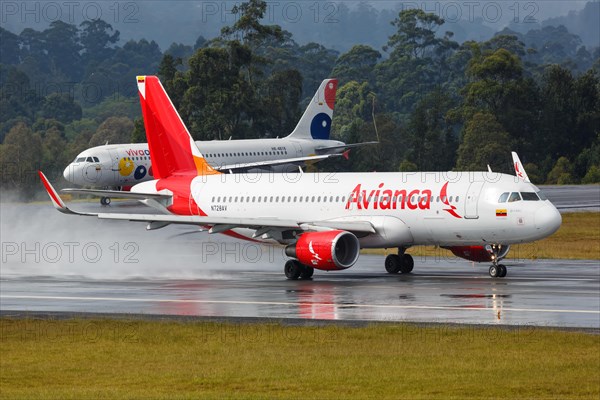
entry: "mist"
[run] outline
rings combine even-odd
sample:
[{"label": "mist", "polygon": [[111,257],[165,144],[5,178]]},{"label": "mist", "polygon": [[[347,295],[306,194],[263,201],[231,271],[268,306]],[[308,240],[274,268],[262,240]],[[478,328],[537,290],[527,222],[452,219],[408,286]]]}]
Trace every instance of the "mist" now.
[{"label": "mist", "polygon": [[[153,231],[146,231],[144,223],[121,221],[100,220],[95,217],[72,216],[59,213],[48,203],[6,203],[6,197],[0,207],[0,233],[2,252],[0,274],[2,278],[19,277],[44,277],[106,279],[225,279],[238,272],[246,273],[250,270],[271,270],[280,272],[285,259],[281,248],[261,245],[234,239],[221,235],[210,235],[192,226],[174,225]],[[108,209],[94,202],[74,202],[68,205],[75,210],[93,212],[152,212],[137,203],[116,201]]]}]

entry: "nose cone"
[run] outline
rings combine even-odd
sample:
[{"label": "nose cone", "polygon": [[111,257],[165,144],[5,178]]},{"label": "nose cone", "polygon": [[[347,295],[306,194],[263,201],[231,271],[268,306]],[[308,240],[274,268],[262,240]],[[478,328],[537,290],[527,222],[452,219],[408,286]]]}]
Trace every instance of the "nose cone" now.
[{"label": "nose cone", "polygon": [[70,164],[64,169],[63,174],[64,178],[71,183],[75,183],[74,180],[74,175],[73,171],[74,167],[72,164]]},{"label": "nose cone", "polygon": [[550,205],[546,205],[535,212],[535,222],[536,228],[543,232],[545,236],[549,236],[558,230],[561,225],[562,221],[562,217],[558,211],[554,206]]}]

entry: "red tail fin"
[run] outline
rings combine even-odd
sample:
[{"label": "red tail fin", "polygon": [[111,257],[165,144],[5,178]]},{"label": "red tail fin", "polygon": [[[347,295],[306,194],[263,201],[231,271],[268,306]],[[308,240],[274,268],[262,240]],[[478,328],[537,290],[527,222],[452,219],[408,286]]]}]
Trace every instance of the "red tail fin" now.
[{"label": "red tail fin", "polygon": [[157,76],[138,76],[137,81],[141,105],[154,175],[156,179],[166,178],[174,174],[209,175],[218,173],[206,161],[195,144],[190,134],[163,87]]}]

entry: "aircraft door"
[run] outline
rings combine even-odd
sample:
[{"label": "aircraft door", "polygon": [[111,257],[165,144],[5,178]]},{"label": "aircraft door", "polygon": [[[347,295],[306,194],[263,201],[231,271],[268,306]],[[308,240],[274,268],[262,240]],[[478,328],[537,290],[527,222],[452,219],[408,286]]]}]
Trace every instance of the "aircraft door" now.
[{"label": "aircraft door", "polygon": [[296,151],[296,157],[302,157],[303,155],[302,148],[300,144],[299,143],[293,142],[293,145]]},{"label": "aircraft door", "polygon": [[[119,165],[119,159],[118,150],[112,149],[108,151],[111,159],[110,162],[106,164],[110,165],[110,179],[106,179],[116,186],[120,186],[122,182],[121,181],[119,173],[120,168]],[[108,186],[112,186],[114,185],[110,185]]]},{"label": "aircraft door", "polygon": [[473,182],[470,185],[465,198],[465,206],[464,219],[478,219],[478,203],[481,191],[485,182],[481,181]]}]

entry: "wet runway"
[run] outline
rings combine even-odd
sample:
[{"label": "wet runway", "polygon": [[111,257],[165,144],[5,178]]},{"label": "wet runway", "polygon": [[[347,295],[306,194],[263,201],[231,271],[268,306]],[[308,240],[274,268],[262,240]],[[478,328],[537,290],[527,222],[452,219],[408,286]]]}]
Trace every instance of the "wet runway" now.
[{"label": "wet runway", "polygon": [[467,263],[456,260],[419,259],[414,274],[391,276],[382,271],[383,256],[362,256],[358,265],[347,271],[326,273],[317,271],[312,281],[287,281],[281,272],[272,266],[254,265],[255,268],[205,269],[203,278],[183,280],[179,279],[106,279],[4,276],[0,282],[0,309],[4,312],[9,310],[85,312],[233,317],[284,318],[361,321],[409,321],[424,322],[600,328],[600,268],[597,262],[540,261],[532,263],[519,263],[509,268],[509,277],[502,279],[493,279],[486,275],[486,268],[472,267]]},{"label": "wet runway", "polygon": [[[159,315],[189,315],[211,317],[297,318],[312,320],[364,321],[397,321],[600,328],[600,263],[596,261],[535,260],[536,245],[511,252],[518,259],[505,262],[510,272],[505,279],[490,279],[485,264],[473,265],[442,250],[434,257],[415,257],[415,271],[407,276],[386,274],[383,267],[384,255],[362,255],[355,266],[345,271],[328,273],[317,270],[312,281],[287,281],[283,274],[284,256],[281,249],[236,240],[220,235],[209,235],[189,226],[171,226],[155,231],[145,231],[145,224],[61,215],[46,204],[0,204],[2,259],[0,270],[0,310],[4,315],[12,311],[113,313]],[[110,211],[145,212],[145,208],[136,204],[114,202]],[[72,208],[93,210],[99,207],[96,203],[73,203]],[[586,187],[585,191],[594,194],[595,188]],[[573,196],[566,196],[563,201],[569,201]]]}]

